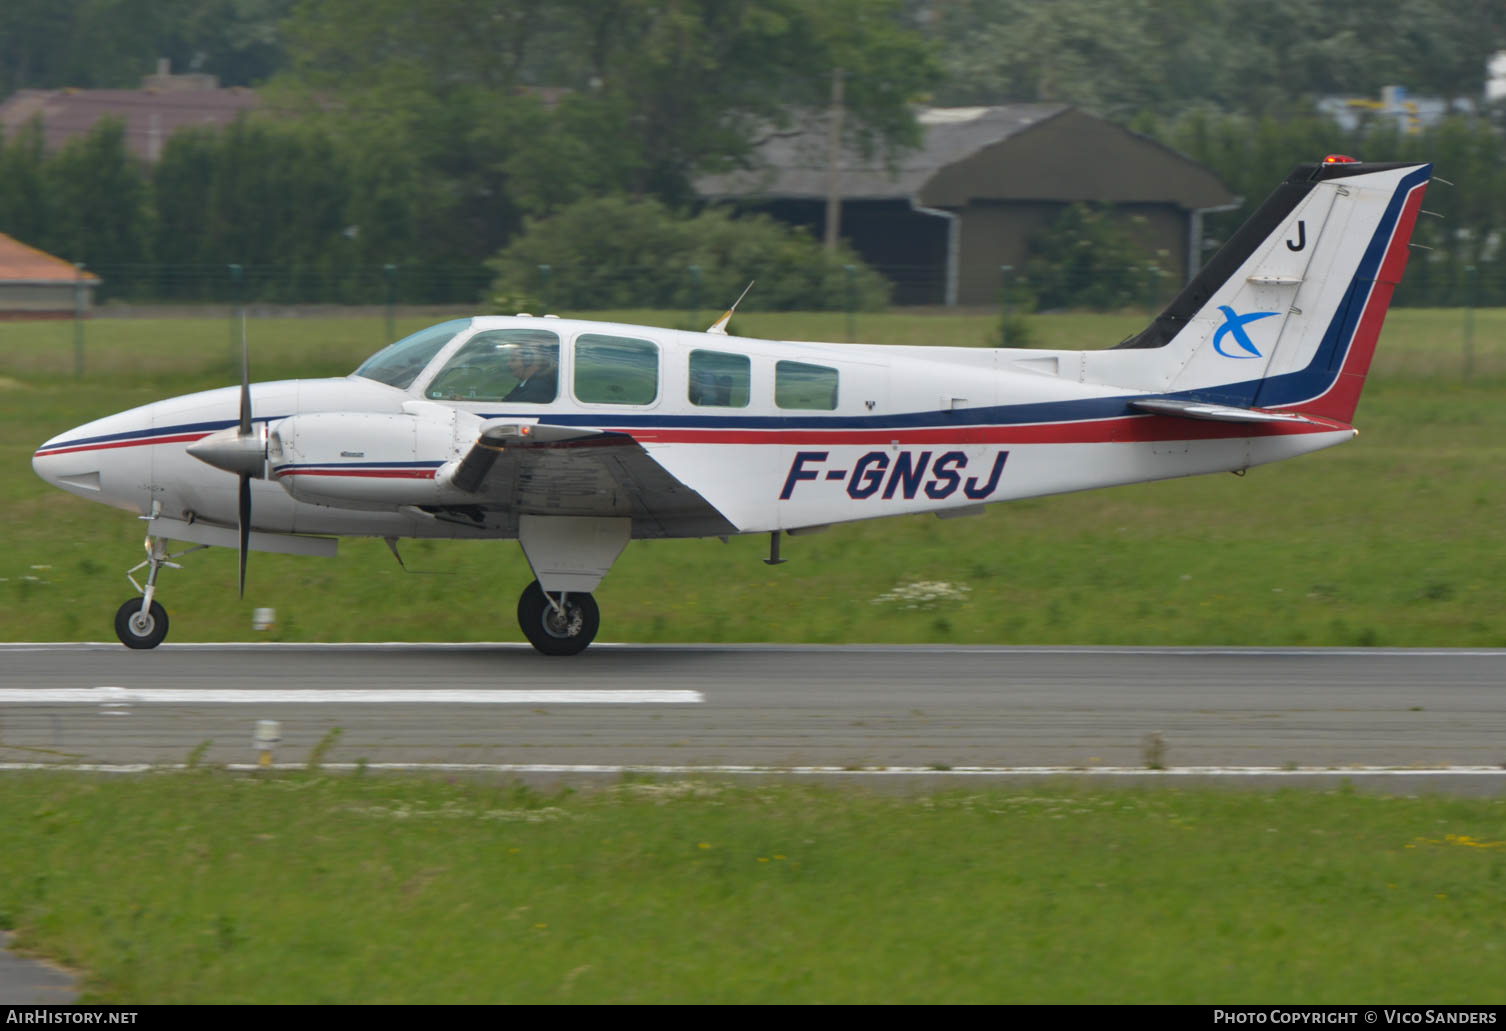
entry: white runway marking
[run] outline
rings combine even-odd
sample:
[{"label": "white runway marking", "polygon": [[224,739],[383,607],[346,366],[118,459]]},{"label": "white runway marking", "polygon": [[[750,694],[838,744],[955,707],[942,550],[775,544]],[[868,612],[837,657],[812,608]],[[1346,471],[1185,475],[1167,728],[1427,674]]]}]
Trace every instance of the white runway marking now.
[{"label": "white runway marking", "polygon": [[[373,763],[321,763],[318,768],[327,772],[392,771],[522,774],[644,774],[686,776],[709,775],[819,775],[845,777],[923,776],[928,777],[1128,777],[1161,778],[1224,776],[1290,778],[1333,777],[1411,777],[1506,776],[1506,770],[1498,766],[1457,766],[1430,768],[1368,767],[1228,767],[1218,766],[1176,767],[1153,771],[1142,767],[959,767],[948,769],[907,766],[872,767],[711,765],[701,766],[575,764]],[[0,772],[44,770],[111,773],[187,770],[187,764],[108,763],[84,764],[32,763],[0,763]],[[307,771],[308,763],[277,763],[265,768],[251,763],[234,763],[215,766],[234,771],[278,770]]]},{"label": "white runway marking", "polygon": [[213,704],[506,704],[539,705],[578,704],[692,704],[704,701],[702,693],[691,690],[613,690],[427,689],[216,689],[123,688],[113,685],[90,688],[20,688],[0,689],[0,704],[97,704],[116,706],[140,703]]}]

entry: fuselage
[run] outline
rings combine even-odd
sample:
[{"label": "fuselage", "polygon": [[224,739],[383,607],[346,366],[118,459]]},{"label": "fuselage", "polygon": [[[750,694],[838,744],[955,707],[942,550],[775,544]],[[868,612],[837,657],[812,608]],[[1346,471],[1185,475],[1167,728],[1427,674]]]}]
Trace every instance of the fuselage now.
[{"label": "fuselage", "polygon": [[[476,427],[502,420],[601,432],[571,445],[579,450],[634,443],[724,517],[732,532],[762,532],[924,511],[954,514],[1021,497],[1253,466],[1348,440],[1354,432],[1342,424],[1257,427],[1136,413],[1128,404],[1148,391],[1093,380],[1090,358],[1114,353],[783,342],[577,320],[519,316],[466,319],[403,385],[361,376],[252,384],[252,410],[274,435],[266,479],[253,481],[254,530],[265,533],[410,537],[513,537],[520,514],[613,515],[624,509],[597,488],[490,492],[484,517],[447,517],[464,506],[444,476],[476,438]],[[39,476],[74,494],[133,512],[228,527],[236,525],[236,478],[191,456],[188,446],[236,424],[240,389],[229,387],[164,400],[70,429],[39,447],[32,462]],[[475,342],[487,334],[558,340],[553,400],[508,401],[477,372]],[[707,532],[705,520],[635,520],[633,536],[692,536]],[[322,448],[315,456],[298,448],[312,440]]]}]

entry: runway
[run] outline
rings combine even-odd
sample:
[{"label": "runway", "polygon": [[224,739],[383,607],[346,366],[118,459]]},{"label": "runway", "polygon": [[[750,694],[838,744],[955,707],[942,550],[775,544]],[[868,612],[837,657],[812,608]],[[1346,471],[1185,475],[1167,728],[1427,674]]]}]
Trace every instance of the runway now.
[{"label": "runway", "polygon": [[113,644],[0,644],[0,766],[183,764],[186,760],[247,765],[259,758],[251,737],[259,719],[281,724],[276,762],[301,765],[333,728],[341,732],[322,758],[332,766],[483,768],[557,777],[619,774],[624,766],[668,772],[789,772],[943,779],[1078,771],[1094,777],[1216,776],[1383,779],[1389,790],[1459,790],[1500,793],[1506,784],[1506,650],[1203,649],[704,645],[660,646],[600,645],[572,659],[544,658],[523,645],[172,645],[137,653]]}]

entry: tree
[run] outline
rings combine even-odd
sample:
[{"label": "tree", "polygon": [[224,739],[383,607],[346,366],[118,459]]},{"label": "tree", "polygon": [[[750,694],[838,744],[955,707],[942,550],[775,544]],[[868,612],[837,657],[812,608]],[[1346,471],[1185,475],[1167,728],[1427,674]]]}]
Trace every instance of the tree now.
[{"label": "tree", "polygon": [[281,88],[346,133],[384,131],[391,146],[412,153],[447,198],[427,219],[460,255],[476,257],[493,252],[520,226],[523,215],[543,215],[586,196],[615,192],[684,204],[694,198],[690,183],[696,174],[747,163],[762,135],[787,129],[808,111],[824,109],[832,68],[846,69],[853,138],[879,148],[898,149],[918,138],[909,104],[935,80],[938,71],[927,44],[899,22],[897,3],[885,0],[440,0],[420,6],[405,0],[326,0],[301,4],[287,26],[292,66]]},{"label": "tree", "polygon": [[1506,255],[1498,245],[1506,222],[1506,142],[1488,120],[1457,116],[1419,132],[1404,133],[1393,120],[1378,121],[1347,132],[1328,119],[1311,116],[1281,120],[1269,117],[1259,119],[1197,111],[1166,123],[1146,123],[1146,128],[1193,159],[1207,165],[1244,199],[1238,210],[1210,215],[1204,228],[1216,241],[1229,235],[1294,167],[1336,152],[1377,161],[1432,161],[1438,176],[1457,185],[1436,181],[1430,186],[1424,207],[1439,216],[1420,218],[1413,235],[1414,253],[1396,298],[1398,304],[1496,304],[1506,302]]},{"label": "tree", "polygon": [[69,30],[78,0],[7,0],[0,7],[0,97],[24,88],[55,85],[62,74]]},{"label": "tree", "polygon": [[146,183],[127,149],[122,121],[106,118],[97,123],[90,132],[66,145],[45,167],[51,225],[44,237],[45,248],[69,260],[86,262],[90,267],[139,265],[150,261],[150,206]]},{"label": "tree", "polygon": [[974,0],[941,9],[931,28],[945,41],[944,60],[948,80],[941,97],[943,103],[969,105],[1024,101],[1067,102],[1114,117],[1126,117],[1143,108],[1156,105],[1164,96],[1164,62],[1148,58],[1157,44],[1148,27],[1153,0],[1055,0],[1047,5],[1027,0]]},{"label": "tree", "polygon": [[1035,305],[1042,309],[1079,308],[1114,310],[1158,300],[1156,292],[1161,283],[1157,266],[1164,268],[1166,255],[1158,255],[1159,263],[1134,242],[1127,230],[1114,221],[1112,210],[1082,203],[1069,205],[1047,231],[1036,236],[1029,242],[1030,256],[1023,271]]},{"label": "tree", "polygon": [[916,2],[928,32],[940,43],[949,81],[940,94],[945,103],[995,103],[1036,100],[1069,102],[1125,120],[1144,109],[1171,116],[1199,106],[1257,116],[1302,111],[1323,95],[1375,96],[1382,86],[1399,83],[1417,95],[1478,99],[1488,55],[1506,47],[1506,7],[1497,0],[1371,0],[1363,4],[1316,4],[1308,0],[1057,0],[958,0],[944,4]]},{"label": "tree", "polygon": [[176,72],[195,71],[216,75],[224,85],[250,85],[268,78],[283,61],[279,25],[296,0],[6,0],[0,7],[0,98],[15,88],[133,88],[166,57]]},{"label": "tree", "polygon": [[657,200],[634,201],[623,197],[586,198],[543,220],[533,222],[489,264],[497,274],[494,303],[504,310],[538,310],[542,307],[593,310],[638,307],[690,308],[731,303],[752,278],[758,283],[742,310],[841,309],[850,302],[869,309],[883,306],[887,292],[885,281],[846,247],[829,254],[803,230],[793,229],[764,216],[733,217],[723,209],[710,208],[693,217],[679,216]]},{"label": "tree", "polygon": [[8,142],[0,137],[0,230],[30,245],[45,247],[52,222],[49,216],[51,197],[48,190],[43,145],[43,128],[39,117],[28,121]]}]

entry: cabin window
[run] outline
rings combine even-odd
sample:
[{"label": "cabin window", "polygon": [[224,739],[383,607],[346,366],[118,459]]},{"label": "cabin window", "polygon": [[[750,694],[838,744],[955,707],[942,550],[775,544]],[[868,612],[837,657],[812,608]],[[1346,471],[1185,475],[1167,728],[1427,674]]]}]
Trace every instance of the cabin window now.
[{"label": "cabin window", "polygon": [[432,326],[397,341],[371,357],[356,370],[355,375],[406,390],[444,346],[470,326],[470,319],[458,319]]},{"label": "cabin window", "polygon": [[429,384],[424,395],[431,400],[515,403],[547,403],[555,400],[558,393],[559,339],[554,332],[535,329],[512,328],[481,331],[461,346]]},{"label": "cabin window", "polygon": [[644,405],[652,403],[658,397],[658,345],[646,340],[600,334],[585,334],[577,338],[575,345],[574,386],[577,399],[586,403]]},{"label": "cabin window", "polygon": [[750,361],[748,356],[703,350],[692,350],[689,359],[688,398],[693,405],[743,408],[748,405],[750,392]]},{"label": "cabin window", "polygon": [[777,407],[785,409],[826,410],[836,410],[838,397],[838,371],[832,368],[791,361],[778,361],[776,367],[775,402]]}]

